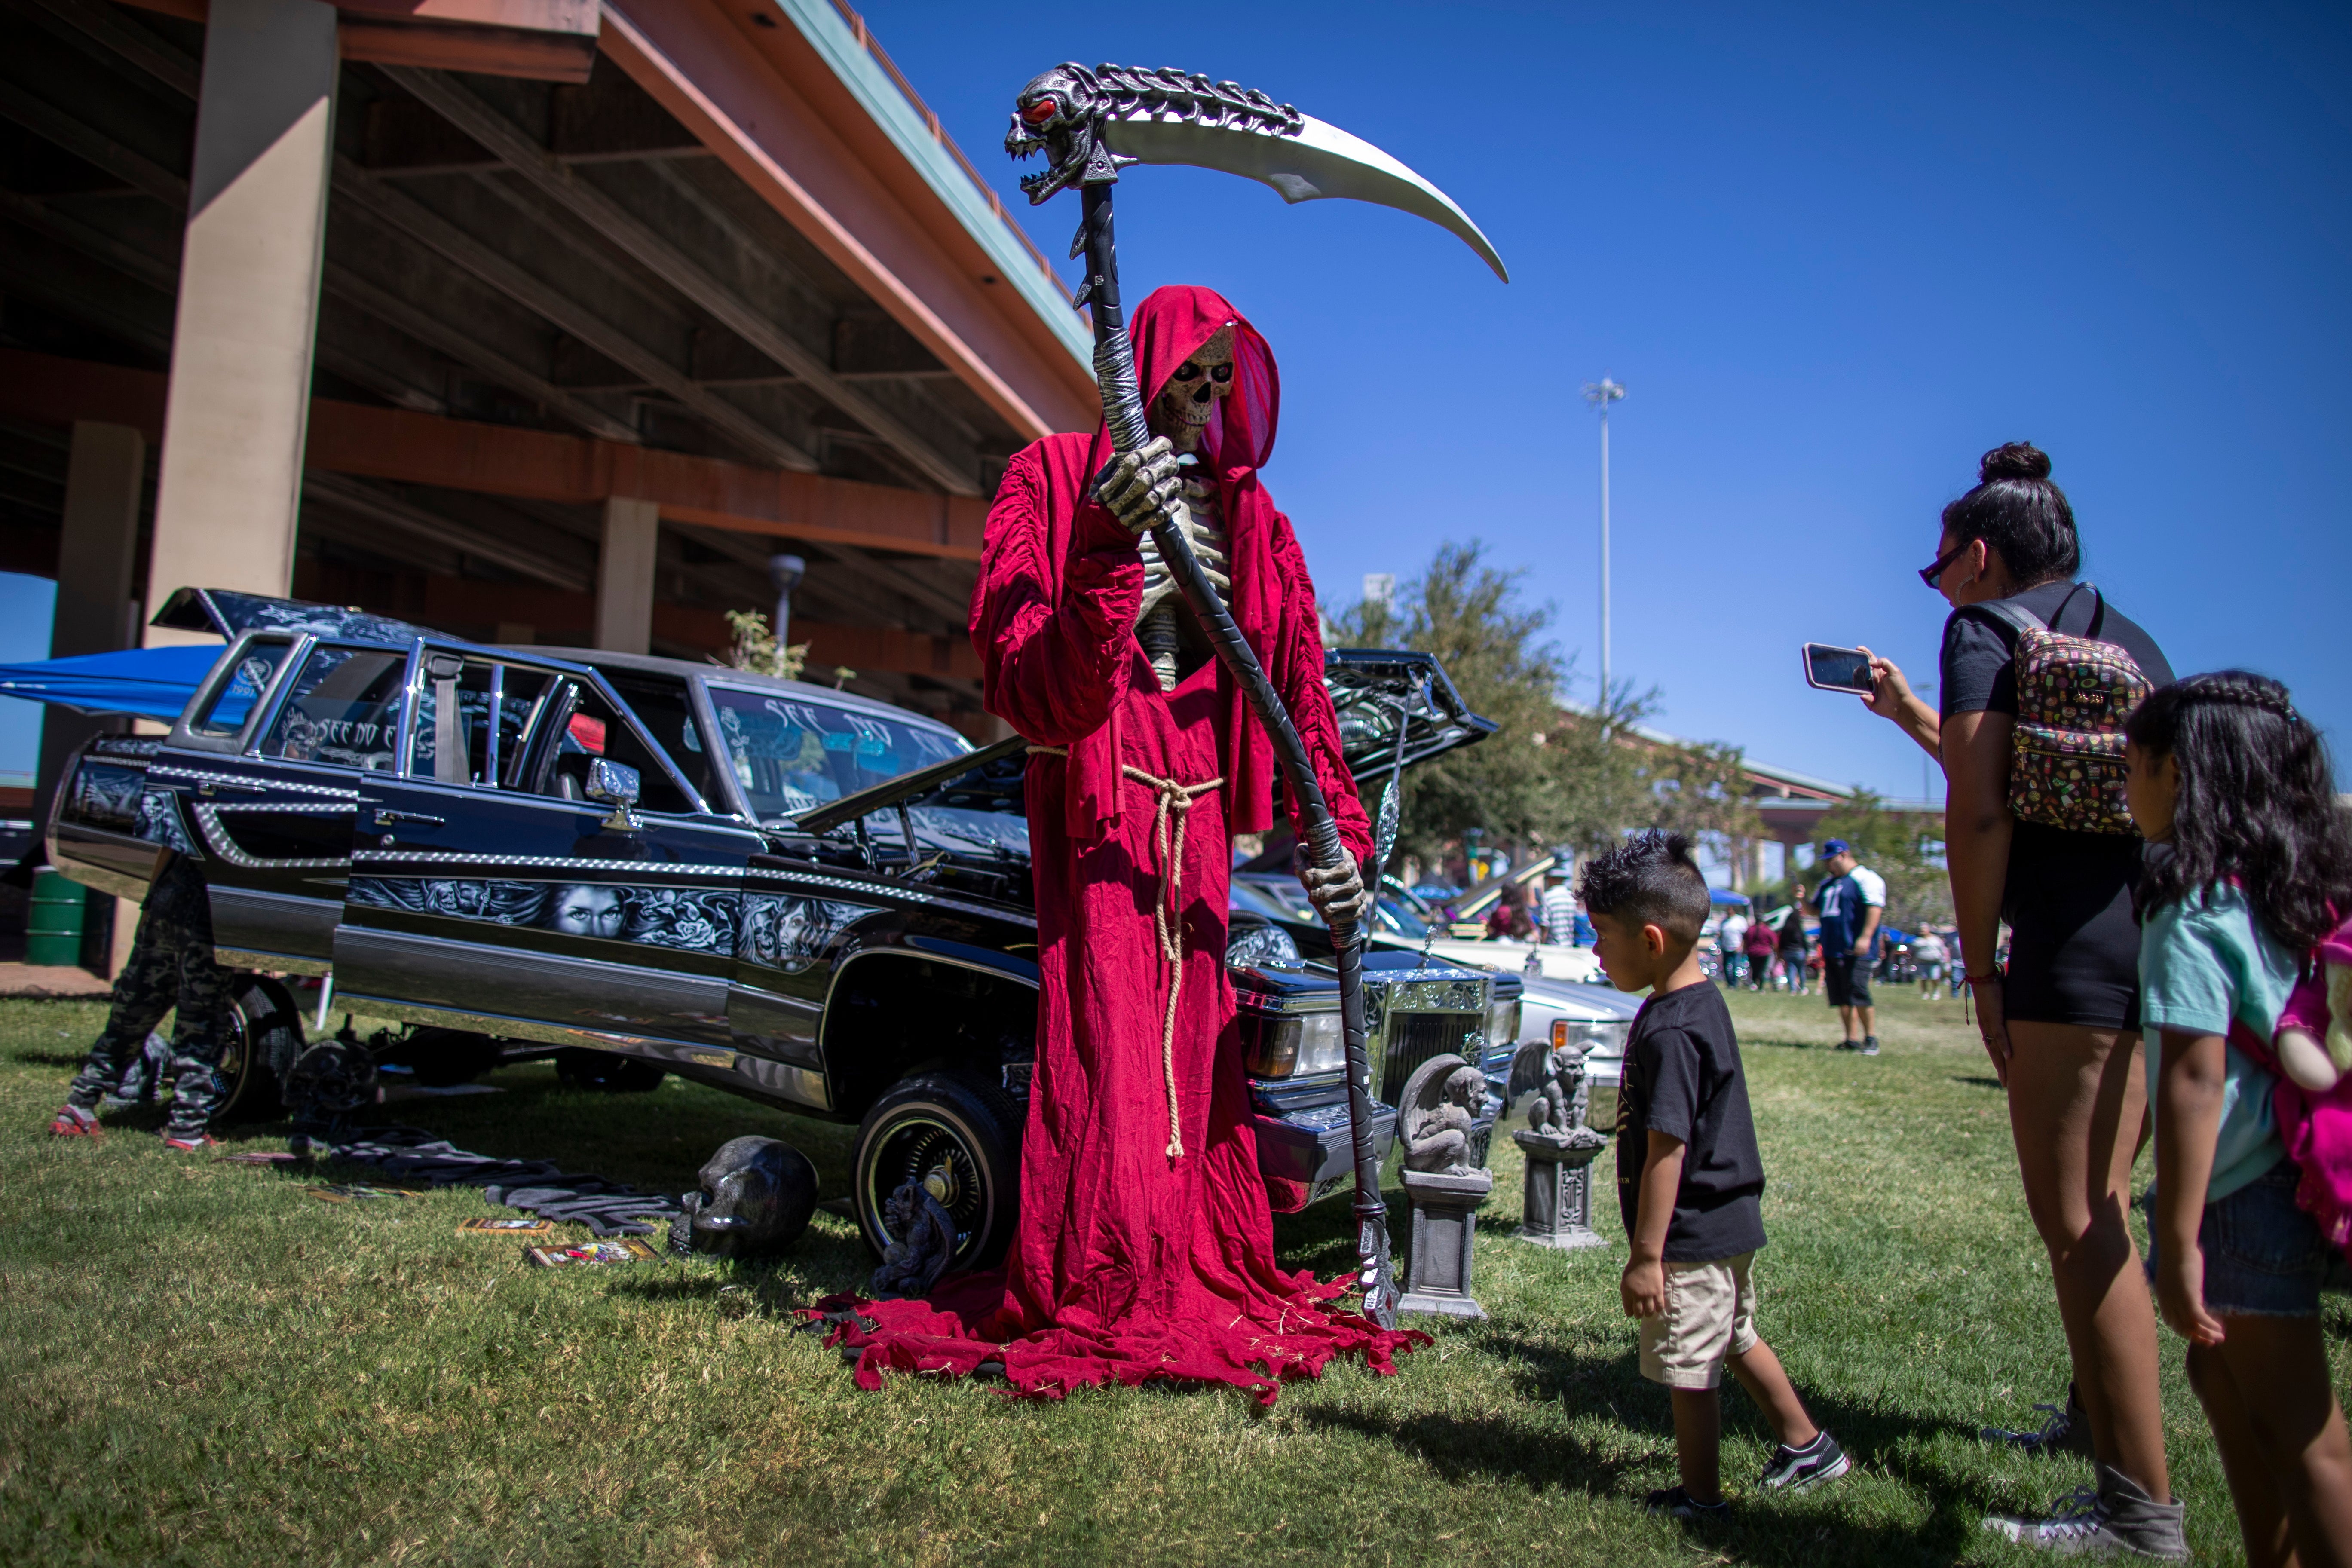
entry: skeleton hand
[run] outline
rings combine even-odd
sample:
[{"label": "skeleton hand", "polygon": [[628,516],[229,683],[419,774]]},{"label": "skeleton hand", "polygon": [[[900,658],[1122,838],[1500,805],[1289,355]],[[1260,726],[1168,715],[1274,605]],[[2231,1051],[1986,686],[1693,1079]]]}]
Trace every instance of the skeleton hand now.
[{"label": "skeleton hand", "polygon": [[1096,498],[1129,530],[1139,534],[1181,510],[1177,461],[1171,442],[1164,437],[1157,437],[1133,452],[1118,455],[1096,489]]},{"label": "skeleton hand", "polygon": [[1328,923],[1335,920],[1360,925],[1369,914],[1372,900],[1363,882],[1358,864],[1351,855],[1344,856],[1341,868],[1324,871],[1305,862],[1303,845],[1300,851],[1298,875],[1310,900]]}]

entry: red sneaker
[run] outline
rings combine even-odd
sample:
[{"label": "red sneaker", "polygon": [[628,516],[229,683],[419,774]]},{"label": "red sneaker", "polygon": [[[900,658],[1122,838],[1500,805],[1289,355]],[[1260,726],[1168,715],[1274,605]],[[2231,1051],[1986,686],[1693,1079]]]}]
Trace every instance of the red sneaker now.
[{"label": "red sneaker", "polygon": [[54,1136],[96,1138],[103,1136],[103,1130],[92,1111],[68,1103],[59,1110],[50,1124],[48,1131]]},{"label": "red sneaker", "polygon": [[185,1152],[197,1152],[219,1146],[219,1141],[208,1133],[201,1131],[190,1133],[166,1131],[163,1137],[164,1147]]}]

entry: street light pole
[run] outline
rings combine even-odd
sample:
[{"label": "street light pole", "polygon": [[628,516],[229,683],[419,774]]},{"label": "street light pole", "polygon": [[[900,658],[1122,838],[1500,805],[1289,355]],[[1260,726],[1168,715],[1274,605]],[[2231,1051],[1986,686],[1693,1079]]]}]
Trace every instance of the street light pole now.
[{"label": "street light pole", "polygon": [[1611,709],[1611,554],[1609,414],[1611,404],[1626,396],[1626,388],[1605,375],[1601,382],[1584,384],[1583,396],[1599,409],[1601,432],[1600,667],[1601,708],[1604,722]]}]

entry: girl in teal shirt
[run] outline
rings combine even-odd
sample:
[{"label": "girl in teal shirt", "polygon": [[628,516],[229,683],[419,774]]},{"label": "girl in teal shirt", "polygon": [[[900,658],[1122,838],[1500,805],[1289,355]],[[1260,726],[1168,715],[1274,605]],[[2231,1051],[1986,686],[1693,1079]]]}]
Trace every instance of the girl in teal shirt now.
[{"label": "girl in teal shirt", "polygon": [[2277,1136],[2271,1071],[2228,1042],[2233,1023],[2269,1041],[2305,954],[2337,924],[2333,910],[2352,907],[2352,854],[2326,746],[2276,682],[2240,671],[2190,677],[2155,691],[2126,723],[2129,811],[2153,851],[2140,889],[2142,1008],[2158,1154],[2147,1263],[2163,1320],[2189,1342],[2187,1371],[2215,1433],[2251,1565],[2352,1563],[2352,1446],[2330,1384],[2317,1299],[2332,1250],[2294,1197],[2299,1174]]}]

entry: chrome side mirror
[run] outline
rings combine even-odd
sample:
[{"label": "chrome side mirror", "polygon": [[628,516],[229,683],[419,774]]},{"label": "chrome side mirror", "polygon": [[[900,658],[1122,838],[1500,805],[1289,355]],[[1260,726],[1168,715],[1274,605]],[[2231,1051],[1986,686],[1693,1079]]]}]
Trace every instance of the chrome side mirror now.
[{"label": "chrome side mirror", "polygon": [[614,810],[601,825],[607,829],[626,833],[637,832],[642,825],[631,810],[641,795],[641,777],[637,769],[600,756],[590,761],[584,789],[589,799],[611,805]]}]

